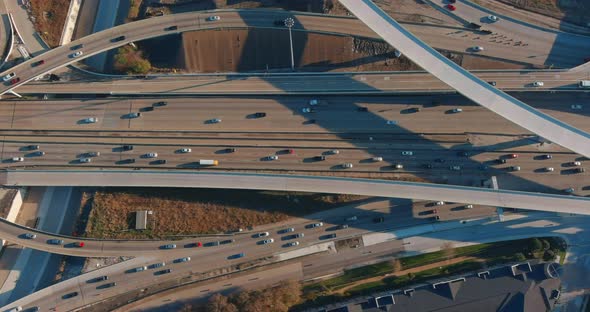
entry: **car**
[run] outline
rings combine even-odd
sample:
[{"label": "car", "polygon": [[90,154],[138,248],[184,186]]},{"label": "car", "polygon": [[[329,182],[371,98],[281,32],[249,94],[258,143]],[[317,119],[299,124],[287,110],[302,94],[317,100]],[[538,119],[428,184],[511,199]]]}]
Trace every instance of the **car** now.
[{"label": "car", "polygon": [[380,216],[382,217],[377,217],[373,218],[373,222],[376,223],[380,223],[384,222],[384,217]]},{"label": "car", "polygon": [[134,146],[132,145],[123,145],[121,149],[124,151],[132,151],[134,148]]},{"label": "car", "polygon": [[80,56],[83,55],[83,51],[77,51],[71,54],[70,55],[71,58],[75,58]]},{"label": "car", "polygon": [[343,167],[341,168],[347,168],[345,169],[353,168],[353,164],[351,163],[344,163],[340,165]]},{"label": "car", "polygon": [[489,166],[485,165],[481,164],[483,165],[478,166],[479,171],[480,170],[483,170],[484,171],[489,169]]},{"label": "car", "polygon": [[430,163],[424,164],[421,166],[427,169],[433,169],[434,165],[433,167],[433,164]]},{"label": "car", "polygon": [[543,154],[545,155],[541,155],[540,158],[543,159],[552,159],[552,155],[548,154]]},{"label": "car", "polygon": [[[18,306],[11,309],[5,311],[7,312],[19,312],[23,310],[22,306]],[[27,312],[30,312],[28,311],[32,309],[27,309]],[[38,312],[38,309],[37,310]]]},{"label": "car", "polygon": [[151,105],[154,107],[161,107],[166,106],[169,104],[165,101],[158,101],[160,102],[156,102]]},{"label": "car", "polygon": [[387,120],[386,123],[388,125],[396,125],[397,123],[397,121],[393,120]]},{"label": "car", "polygon": [[447,3],[446,8],[451,11],[455,11],[456,9],[456,7],[455,6],[451,4],[448,4]]},{"label": "car", "polygon": [[131,270],[133,272],[139,272],[144,271],[148,269],[147,266],[140,266],[142,267],[138,267]]},{"label": "car", "polygon": [[210,119],[205,122],[212,124],[219,123],[223,122],[222,121],[222,120],[218,118],[212,118],[214,119]]},{"label": "car", "polygon": [[243,258],[245,255],[245,253],[241,252],[243,253],[240,253],[232,255],[229,256],[228,259],[236,259]]},{"label": "car", "polygon": [[10,85],[13,85],[19,82],[20,82],[20,78],[18,77],[16,78],[15,78],[11,80],[10,81]]},{"label": "car", "polygon": [[193,245],[196,247],[202,247],[203,246],[202,242],[197,242]]},{"label": "car", "polygon": [[496,86],[497,85],[496,81],[488,81],[487,83],[491,85],[492,86]]},{"label": "car", "polygon": [[310,99],[308,103],[309,105],[314,106],[319,104],[319,100],[317,99]]},{"label": "car", "polygon": [[279,158],[278,155],[269,155],[271,156],[267,156],[266,159],[271,161],[276,160],[280,159]]},{"label": "car", "polygon": [[226,148],[225,151],[227,153],[232,153],[236,152],[236,148]]},{"label": "car", "polygon": [[459,113],[463,111],[461,108],[455,108],[450,112],[455,113]]},{"label": "car", "polygon": [[79,161],[81,163],[91,163],[92,161],[92,159],[90,158],[80,158]]},{"label": "car", "polygon": [[127,113],[127,118],[137,118],[141,117],[141,113],[139,112],[133,112],[128,114]]},{"label": "car", "polygon": [[39,150],[40,146],[38,145],[27,145],[29,146],[24,147],[28,150],[32,151]]},{"label": "car", "polygon": [[570,166],[581,166],[581,162],[579,161],[572,161],[574,162],[570,162]]},{"label": "car", "polygon": [[167,244],[160,247],[162,249],[174,249],[176,248],[176,244]]},{"label": "car", "polygon": [[500,19],[496,16],[494,15],[490,15],[486,18],[492,22],[495,22],[499,20]]},{"label": "car", "polygon": [[357,221],[358,219],[358,217],[356,216],[353,216],[345,218],[345,221]]},{"label": "car", "polygon": [[506,159],[502,158],[498,158],[496,161],[497,163],[504,164],[507,162]]},{"label": "car", "polygon": [[108,280],[108,276],[105,275],[105,276],[96,277],[96,278],[89,280],[92,282],[97,282],[104,281]]},{"label": "car", "polygon": [[368,108],[366,107],[361,107],[363,106],[359,107],[358,106],[357,111],[362,112],[368,112]]},{"label": "car", "polygon": [[576,190],[572,187],[565,189],[564,192],[568,193],[572,193]]},{"label": "car", "polygon": [[261,233],[257,233],[256,236],[257,237],[265,237],[269,236],[269,232],[259,232]]},{"label": "car", "polygon": [[510,169],[512,171],[520,171],[521,169],[521,167],[519,166],[511,166]]},{"label": "car", "polygon": [[220,16],[215,15],[213,16],[206,17],[208,18],[205,20],[210,21],[219,21],[221,19]]},{"label": "car", "polygon": [[[294,235],[294,238],[303,238],[305,236],[304,233],[298,233]],[[319,226],[322,226],[323,224],[323,223],[319,223],[322,224],[322,225]]]},{"label": "car", "polygon": [[45,60],[38,60],[40,61],[33,62],[32,65],[33,66],[35,67],[38,66],[45,64]]},{"label": "car", "polygon": [[579,110],[583,108],[581,104],[572,104],[571,107],[572,108],[570,109]]},{"label": "car", "polygon": [[220,244],[220,242],[218,241],[212,241],[214,242],[209,242],[204,244],[204,246],[209,247],[215,246],[219,246]]},{"label": "car", "polygon": [[299,245],[300,243],[297,241],[293,241],[295,242],[291,242],[284,245],[284,247],[294,247]]},{"label": "car", "polygon": [[100,156],[100,152],[88,152],[83,155],[86,157],[96,157]]},{"label": "car", "polygon": [[335,150],[331,150],[327,152],[330,154],[335,155],[339,154],[339,150],[333,149]]},{"label": "car", "polygon": [[395,170],[396,169],[402,169],[405,167],[401,164],[400,163],[396,164],[393,166]]},{"label": "car", "polygon": [[24,160],[24,158],[22,157],[13,157],[11,158],[12,162],[23,162]]},{"label": "car", "polygon": [[291,228],[286,228],[278,231],[279,234],[294,232],[295,230],[294,228],[290,227]]},{"label": "car", "polygon": [[77,50],[80,49],[84,47],[84,44],[78,44],[73,46],[69,49],[73,50]]},{"label": "car", "polygon": [[59,239],[51,239],[47,241],[48,244],[57,245],[61,245],[65,242],[63,240]]},{"label": "car", "polygon": [[283,151],[283,153],[290,154],[295,154],[295,150],[293,149],[287,149]]},{"label": "car", "polygon": [[321,239],[331,239],[336,238],[337,234],[333,233],[331,234],[329,234],[322,237],[319,238]]},{"label": "car", "polygon": [[315,113],[315,109],[313,108],[306,107],[301,109],[302,113]]},{"label": "car", "polygon": [[459,151],[458,153],[457,151],[457,156],[462,157],[468,157],[471,155],[466,151]]},{"label": "car", "polygon": [[269,238],[269,239],[262,240],[261,243],[264,244],[270,244],[274,242],[274,239],[273,238]]},{"label": "car", "polygon": [[116,282],[110,282],[112,283],[108,283],[101,285],[97,286],[96,289],[104,289],[114,287],[117,285]]},{"label": "car", "polygon": [[552,167],[546,167],[544,170],[547,172],[553,172],[554,170],[554,168]]},{"label": "car", "polygon": [[174,26],[170,26],[164,29],[167,31],[177,30],[178,28],[178,26],[176,25],[172,25]]},{"label": "car", "polygon": [[436,207],[437,206],[440,206],[445,205],[445,202],[443,201],[439,201],[435,202]]},{"label": "car", "polygon": [[14,77],[15,75],[15,73],[13,72],[10,73],[2,77],[3,81],[8,81]]},{"label": "car", "polygon": [[123,41],[126,37],[123,35],[116,37],[112,39],[111,38],[111,42],[116,42]]},{"label": "car", "polygon": [[346,229],[350,226],[347,224],[342,224],[338,226],[337,229]]},{"label": "car", "polygon": [[323,222],[319,222],[317,223],[313,223],[308,226],[310,228],[314,228],[321,227],[323,226]]},{"label": "car", "polygon": [[23,235],[24,238],[29,239],[34,239],[38,236],[35,234],[31,233],[27,233]]},{"label": "car", "polygon": [[83,119],[83,123],[96,123],[98,122],[98,118],[94,117],[91,117]]},{"label": "car", "polygon": [[162,11],[157,11],[152,15],[157,16],[163,16],[164,14],[164,12]]},{"label": "car", "polygon": [[151,164],[158,165],[162,165],[167,164],[167,160],[165,159],[158,159],[160,160],[156,160],[152,162],[151,163]]},{"label": "car", "polygon": [[75,242],[73,245],[75,246],[73,247],[82,248],[86,245],[85,244],[84,242]]},{"label": "car", "polygon": [[143,155],[146,158],[157,158],[158,156],[159,155],[155,152],[150,152],[152,153],[147,153]]},{"label": "car", "polygon": [[373,157],[372,156],[371,161],[375,162],[379,162],[383,161],[383,158],[381,157]]},{"label": "car", "polygon": [[531,84],[535,87],[540,87],[544,86],[544,82],[540,81],[536,81]]},{"label": "car", "polygon": [[222,245],[233,243],[235,242],[235,239],[226,239],[228,240],[223,240],[219,242]]},{"label": "car", "polygon": [[73,292],[66,294],[62,296],[62,299],[67,299],[72,298],[78,296],[78,292]]},{"label": "car", "polygon": [[473,205],[471,204],[467,204],[463,207],[466,209],[472,209],[473,207]]},{"label": "car", "polygon": [[178,151],[181,153],[191,153],[192,151],[192,149],[190,148],[182,148]]},{"label": "car", "polygon": [[581,167],[580,168],[576,168],[574,171],[574,173],[583,173],[585,172],[585,168]]},{"label": "car", "polygon": [[257,118],[261,118],[266,117],[267,114],[264,112],[258,112],[254,114],[254,117]]},{"label": "car", "polygon": [[318,156],[316,156],[315,155],[314,160],[319,161],[325,161],[326,159],[326,157],[322,155]]},{"label": "car", "polygon": [[459,171],[461,170],[461,166],[457,165],[451,165],[449,168],[449,170],[455,171]]},{"label": "car", "polygon": [[434,160],[435,162],[439,163],[443,163],[446,161],[444,160],[446,159],[438,158]]},{"label": "car", "polygon": [[519,155],[517,154],[510,154],[505,156],[508,158],[510,158],[514,159],[519,157]]},{"label": "car", "polygon": [[160,275],[167,274],[172,272],[172,269],[168,268],[169,269],[166,269],[154,272],[154,275]]},{"label": "car", "polygon": [[421,109],[417,107],[413,107],[415,108],[410,108],[402,111],[402,112],[411,113],[416,113],[421,111]]},{"label": "car", "polygon": [[482,46],[476,46],[472,47],[472,50],[476,52],[480,52],[485,50],[484,49]]},{"label": "car", "polygon": [[167,264],[164,262],[159,262],[161,263],[157,263],[150,265],[150,268],[158,268],[163,267]]},{"label": "car", "polygon": [[401,154],[403,156],[411,156],[413,155],[413,151],[402,151]]},{"label": "car", "polygon": [[440,217],[441,216],[437,215],[433,217],[435,221],[440,221]]},{"label": "car", "polygon": [[181,263],[190,261],[192,259],[189,257],[182,257],[184,258],[179,258],[174,260],[173,262],[177,263]]}]

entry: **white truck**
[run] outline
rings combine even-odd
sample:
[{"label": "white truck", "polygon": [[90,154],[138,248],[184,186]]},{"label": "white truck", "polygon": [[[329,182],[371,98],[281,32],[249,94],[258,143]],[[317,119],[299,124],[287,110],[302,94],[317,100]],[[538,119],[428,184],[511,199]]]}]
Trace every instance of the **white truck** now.
[{"label": "white truck", "polygon": [[579,88],[590,88],[590,80],[581,80],[579,83]]},{"label": "white truck", "polygon": [[199,165],[204,166],[217,166],[218,164],[218,160],[205,160],[201,159],[200,161],[199,159]]}]

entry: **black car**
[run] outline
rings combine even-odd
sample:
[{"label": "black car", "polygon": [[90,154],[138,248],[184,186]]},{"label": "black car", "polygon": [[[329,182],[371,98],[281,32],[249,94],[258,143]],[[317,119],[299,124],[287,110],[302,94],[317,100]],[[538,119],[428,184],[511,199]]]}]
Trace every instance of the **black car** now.
[{"label": "black car", "polygon": [[111,39],[111,42],[117,42],[122,41],[126,38],[123,34],[122,36],[114,37],[116,38]]},{"label": "black car", "polygon": [[552,159],[552,155],[548,154],[545,154],[540,157],[543,159]]},{"label": "black car", "polygon": [[170,273],[173,271],[170,269],[165,269],[163,270],[159,270],[161,271],[154,272],[154,275],[161,275]]},{"label": "black car", "polygon": [[381,223],[384,222],[384,217],[377,217],[373,219],[373,222],[377,223]]},{"label": "black car", "polygon": [[134,146],[132,145],[123,145],[122,148],[123,151],[132,151],[134,148]]},{"label": "black car", "polygon": [[496,82],[494,81],[488,81],[488,85],[489,84],[492,86],[496,86]]},{"label": "black car", "polygon": [[441,158],[438,158],[434,160],[435,162],[440,163],[444,163],[445,161],[445,160]]},{"label": "black car", "polygon": [[110,282],[112,283],[109,283],[97,286],[96,289],[104,289],[113,287],[117,285],[115,282]]},{"label": "black car", "polygon": [[584,168],[580,167],[582,168],[577,168],[573,171],[576,173],[581,173],[585,172],[585,168]]},{"label": "black car", "polygon": [[428,164],[424,164],[423,167],[427,169],[433,169],[433,165],[429,163]]},{"label": "black car", "polygon": [[325,161],[326,159],[326,157],[322,155],[318,156],[316,156],[315,155],[314,160],[319,161]]},{"label": "black car", "polygon": [[167,31],[177,30],[178,28],[178,26],[174,25],[175,26],[170,26],[164,29]]},{"label": "black car", "polygon": [[264,112],[258,112],[254,114],[254,117],[257,118],[261,118],[266,116],[266,113]]},{"label": "black car", "polygon": [[157,107],[162,107],[167,105],[167,102],[165,101],[158,101],[160,102],[153,103],[152,106]]},{"label": "black car", "polygon": [[121,164],[132,164],[136,162],[137,161],[133,158],[128,158],[130,159],[124,159],[119,162]]},{"label": "black car", "polygon": [[498,158],[496,161],[497,163],[504,164],[506,163],[506,159],[502,158]]},{"label": "black car", "polygon": [[226,151],[224,152],[228,153],[232,153],[236,152],[236,148],[228,148],[224,150]]},{"label": "black car", "polygon": [[154,111],[154,107],[152,106],[146,106],[148,107],[144,107],[139,110],[142,112]]},{"label": "black car", "polygon": [[82,48],[85,46],[82,44],[78,44],[73,46],[72,45],[71,50],[77,50]]},{"label": "black car", "polygon": [[30,145],[26,147],[28,148],[27,149],[32,151],[37,150],[41,147],[38,145]]},{"label": "black car", "polygon": [[162,164],[167,164],[167,160],[163,159],[161,159],[153,161],[153,164],[161,165]]},{"label": "black car", "polygon": [[91,279],[86,282],[90,283],[94,283],[108,280],[108,276],[102,276],[98,277]]},{"label": "black car", "polygon": [[457,155],[461,157],[469,157],[469,153],[465,151],[460,151],[456,153],[458,154]]},{"label": "black car", "polygon": [[359,107],[358,106],[357,111],[362,112],[368,112],[368,108],[366,107]]},{"label": "black car", "polygon": [[227,239],[229,240],[224,240],[219,242],[221,245],[228,244],[235,242],[235,239]]},{"label": "black car", "polygon": [[78,296],[78,292],[73,292],[66,294],[62,296],[62,299],[67,299],[72,298]]}]

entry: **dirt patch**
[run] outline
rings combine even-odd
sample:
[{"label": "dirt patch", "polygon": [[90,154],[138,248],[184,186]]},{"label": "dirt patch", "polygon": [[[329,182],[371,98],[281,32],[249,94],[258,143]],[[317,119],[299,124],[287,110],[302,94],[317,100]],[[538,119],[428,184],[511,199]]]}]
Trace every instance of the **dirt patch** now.
[{"label": "dirt patch", "polygon": [[[368,198],[362,196],[262,191],[210,189],[122,188],[108,188],[85,194],[83,203],[88,203],[91,199],[92,205],[84,236],[100,238],[126,238],[147,237],[156,238],[173,235],[221,233],[240,228],[246,228],[264,224],[283,221],[293,216],[299,216]],[[148,230],[141,232],[135,232],[135,212],[139,210],[150,210],[154,213],[148,217]]]},{"label": "dirt patch", "polygon": [[40,34],[50,47],[55,47],[59,45],[59,43],[69,7],[71,0],[30,0],[30,11],[32,20],[38,33]]}]

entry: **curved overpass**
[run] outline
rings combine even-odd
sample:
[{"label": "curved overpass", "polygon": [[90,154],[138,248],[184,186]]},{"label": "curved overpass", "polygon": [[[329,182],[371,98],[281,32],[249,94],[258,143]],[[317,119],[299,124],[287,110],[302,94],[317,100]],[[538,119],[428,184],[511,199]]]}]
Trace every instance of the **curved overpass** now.
[{"label": "curved overpass", "polygon": [[583,131],[541,112],[514,98],[483,81],[443,56],[404,28],[370,0],[339,0],[343,5],[384,39],[414,62],[468,98],[518,125],[546,139],[585,156],[590,158],[590,134]]}]

